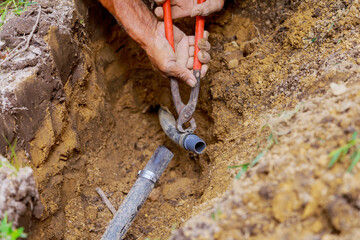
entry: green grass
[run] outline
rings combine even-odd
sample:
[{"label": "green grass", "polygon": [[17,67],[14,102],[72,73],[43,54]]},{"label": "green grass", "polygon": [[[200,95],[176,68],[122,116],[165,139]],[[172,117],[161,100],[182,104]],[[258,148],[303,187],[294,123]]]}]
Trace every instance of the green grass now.
[{"label": "green grass", "polygon": [[347,169],[348,172],[351,172],[360,159],[360,138],[358,138],[358,133],[356,130],[352,135],[351,139],[349,142],[342,146],[332,151],[328,156],[332,158],[331,159],[328,165],[328,168],[331,168],[336,162],[344,157],[349,154],[350,154],[350,157],[351,163]]},{"label": "green grass", "polygon": [[3,134],[3,137],[5,140],[7,144],[10,151],[9,152],[9,159],[8,159],[10,163],[16,170],[17,171],[19,171],[20,168],[24,166],[23,165],[22,161],[18,159],[16,154],[15,149],[17,144],[17,140],[16,138],[12,144]]},{"label": "green grass", "polygon": [[0,159],[0,167],[6,167],[9,169],[10,169],[12,174],[17,175],[18,172],[21,167],[23,167],[23,165],[22,161],[18,159],[15,150],[17,142],[17,138],[12,144],[3,134],[3,137],[8,145],[9,151],[10,149],[8,156],[8,161],[1,161]]},{"label": "green grass", "polygon": [[1,14],[0,21],[0,27],[4,24],[6,17],[9,11],[11,11],[16,15],[20,16],[22,12],[26,11],[28,6],[35,4],[37,3],[27,0],[6,0],[0,4],[0,16]]},{"label": "green grass", "polygon": [[269,119],[260,129],[260,133],[268,129],[270,133],[266,140],[267,140],[266,146],[265,147],[252,161],[238,165],[232,166],[228,166],[228,169],[231,169],[240,168],[239,172],[236,174],[235,179],[239,180],[241,176],[246,173],[248,169],[256,165],[259,161],[275,144],[279,144],[278,137],[278,136],[287,134],[290,131],[281,131],[281,128],[277,127],[278,123],[283,122],[289,122],[294,115],[302,108],[304,104],[303,103],[299,103],[293,110],[288,111],[284,111],[277,115],[277,117],[272,119],[276,119],[279,121],[272,121],[276,123],[272,123]]},{"label": "green grass", "polygon": [[5,240],[15,240],[19,238],[26,238],[28,234],[24,233],[24,229],[23,227],[17,228],[18,229],[12,227],[13,223],[12,222],[8,222],[7,215],[7,213],[5,213],[4,218],[1,220],[0,225],[0,239]]},{"label": "green grass", "polygon": [[176,222],[172,224],[171,228],[171,232],[174,232],[176,230],[177,224]]},{"label": "green grass", "polygon": [[222,213],[220,209],[218,208],[216,211],[211,213],[211,217],[213,221],[218,221]]},{"label": "green grass", "polygon": [[238,165],[232,166],[228,166],[228,169],[241,168],[240,170],[235,177],[237,180],[250,168],[256,165],[259,161],[271,148],[274,144],[278,144],[278,141],[272,132],[270,134],[267,139],[267,143],[265,148],[250,162]]}]

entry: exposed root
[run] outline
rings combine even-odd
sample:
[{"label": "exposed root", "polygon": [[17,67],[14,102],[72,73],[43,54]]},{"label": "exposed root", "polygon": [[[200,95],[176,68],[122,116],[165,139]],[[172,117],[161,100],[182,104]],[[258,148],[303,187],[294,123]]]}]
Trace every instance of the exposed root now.
[{"label": "exposed root", "polygon": [[[12,59],[19,54],[25,51],[29,48],[30,42],[36,29],[39,22],[40,17],[41,13],[41,5],[39,5],[37,18],[35,23],[27,39],[23,42],[22,42],[12,50],[8,56],[0,63],[0,67],[2,67],[4,63]],[[23,48],[18,51],[17,50],[25,43],[25,45]]]},{"label": "exposed root", "polygon": [[106,196],[104,192],[103,192],[101,188],[97,187],[96,190],[99,195],[102,199],[105,204],[109,209],[112,213],[114,215],[116,214],[116,210],[115,207],[114,207]]}]

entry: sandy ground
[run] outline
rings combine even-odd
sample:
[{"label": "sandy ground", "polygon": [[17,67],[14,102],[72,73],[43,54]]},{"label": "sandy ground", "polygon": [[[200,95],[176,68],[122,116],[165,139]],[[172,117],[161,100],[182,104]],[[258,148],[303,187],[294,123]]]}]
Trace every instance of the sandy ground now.
[{"label": "sandy ground", "polygon": [[[117,209],[135,181],[137,173],[146,163],[158,145],[165,144],[175,156],[127,234],[126,239],[167,239],[173,231],[172,239],[354,239],[360,224],[355,220],[359,214],[357,181],[359,168],[356,166],[351,174],[345,172],[350,160],[345,157],[331,169],[327,168],[330,152],[350,140],[352,133],[359,130],[359,5],[358,1],[240,1],[227,3],[224,10],[207,19],[213,58],[209,72],[202,82],[199,104],[195,115],[198,125],[197,134],[206,140],[208,148],[204,155],[198,156],[186,152],[170,142],[162,131],[157,118],[158,105],[168,106],[173,111],[168,81],[154,73],[144,53],[95,1],[75,1],[76,11],[67,10],[70,18],[65,32],[54,25],[48,28],[45,38],[51,58],[49,62],[54,76],[61,84],[47,90],[39,122],[34,133],[23,134],[24,131],[7,131],[20,139],[30,139],[19,146],[19,153],[32,165],[45,212],[40,220],[35,220],[30,239],[99,239],[112,216],[95,191],[95,187],[101,187]],[[270,130],[258,131],[267,122],[279,141],[251,168],[238,180],[233,180],[238,171],[227,167],[252,161],[266,145]],[[301,101],[303,106],[288,119],[278,119],[282,112],[294,110]],[[179,24],[188,34],[193,31],[194,21],[188,20]],[[347,86],[345,92],[338,94],[339,89],[329,89],[332,82]],[[182,93],[187,96],[189,89],[182,85]],[[36,75],[34,82],[41,81],[42,76]],[[21,120],[14,125],[25,125]],[[17,116],[15,111],[8,116]]]}]

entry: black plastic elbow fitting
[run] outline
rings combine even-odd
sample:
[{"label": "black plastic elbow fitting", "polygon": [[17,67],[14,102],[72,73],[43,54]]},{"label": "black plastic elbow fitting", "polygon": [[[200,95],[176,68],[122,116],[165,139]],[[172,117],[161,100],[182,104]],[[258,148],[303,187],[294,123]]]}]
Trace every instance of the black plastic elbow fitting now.
[{"label": "black plastic elbow fitting", "polygon": [[176,127],[176,122],[174,116],[168,111],[161,107],[160,106],[159,113],[159,117],[160,123],[163,129],[166,134],[171,140],[179,145],[185,149],[189,151],[191,151],[197,154],[202,154],[206,148],[206,144],[205,141],[200,138],[196,135],[192,133],[183,133],[177,130]]}]

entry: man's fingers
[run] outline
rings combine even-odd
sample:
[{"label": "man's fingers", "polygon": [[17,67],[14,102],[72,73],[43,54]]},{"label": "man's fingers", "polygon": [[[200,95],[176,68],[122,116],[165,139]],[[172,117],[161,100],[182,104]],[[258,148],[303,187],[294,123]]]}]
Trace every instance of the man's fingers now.
[{"label": "man's fingers", "polygon": [[198,45],[199,49],[206,51],[210,51],[211,47],[210,43],[203,38],[201,39],[200,39],[197,45]]},{"label": "man's fingers", "polygon": [[159,19],[163,19],[164,15],[163,12],[163,8],[161,7],[156,7],[154,11],[154,13]]},{"label": "man's fingers", "polygon": [[155,2],[159,5],[163,5],[161,4],[165,3],[166,0],[155,0]]},{"label": "man's fingers", "polygon": [[209,36],[210,35],[208,31],[204,30],[203,37],[207,42]]},{"label": "man's fingers", "polygon": [[206,74],[206,73],[209,68],[210,67],[206,64],[203,64],[201,68],[201,78],[203,78]]},{"label": "man's fingers", "polygon": [[195,44],[195,36],[193,35],[188,37],[189,45],[190,46],[194,46]]},{"label": "man's fingers", "polygon": [[205,64],[209,62],[211,58],[209,53],[205,52],[207,51],[200,50],[198,53],[198,59],[201,63]]},{"label": "man's fingers", "polygon": [[207,1],[201,4],[197,4],[193,7],[191,15],[191,17],[198,16],[207,16],[212,13],[217,11],[221,10],[224,4],[224,0],[207,0]]},{"label": "man's fingers", "polygon": [[178,64],[174,62],[172,62],[169,66],[167,71],[170,75],[175,77],[183,81],[190,86],[193,87],[196,85],[196,79],[191,71],[185,67],[183,67]]},{"label": "man's fingers", "polygon": [[[176,19],[186,17],[190,15],[191,8],[191,6],[189,10],[183,9],[183,7],[182,6],[172,5],[171,7],[171,11],[172,19]],[[163,8],[161,4],[159,6],[155,8],[154,13],[157,17],[157,18],[162,19],[164,18]]]},{"label": "man's fingers", "polygon": [[194,59],[195,58],[191,57],[188,59],[187,66],[186,67],[191,70],[193,69]]},{"label": "man's fingers", "polygon": [[194,46],[190,46],[189,49],[189,56],[192,57],[194,56]]}]

